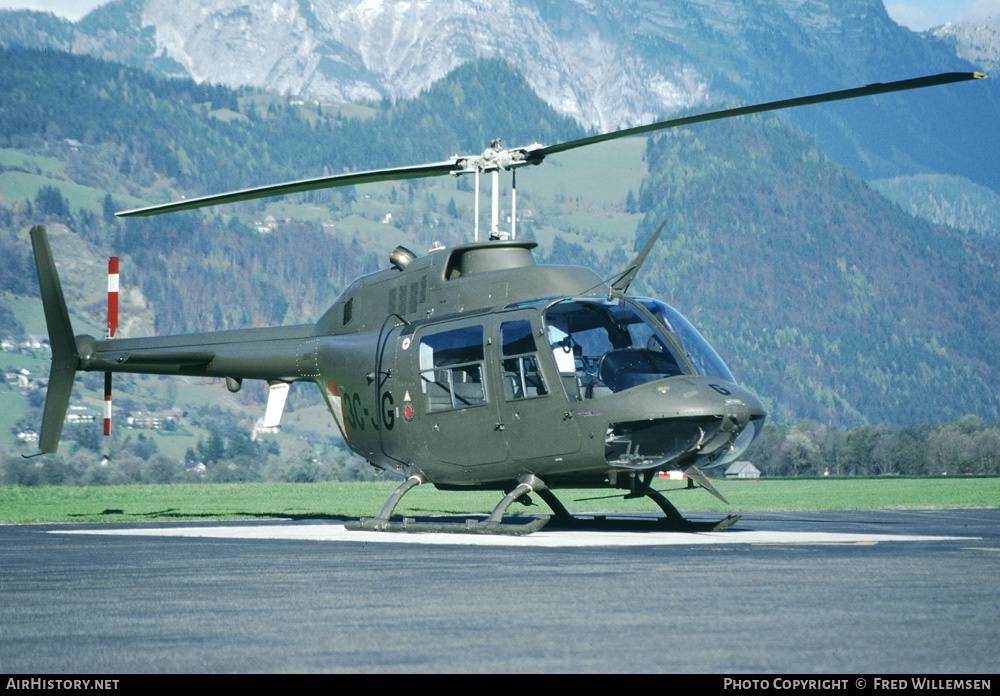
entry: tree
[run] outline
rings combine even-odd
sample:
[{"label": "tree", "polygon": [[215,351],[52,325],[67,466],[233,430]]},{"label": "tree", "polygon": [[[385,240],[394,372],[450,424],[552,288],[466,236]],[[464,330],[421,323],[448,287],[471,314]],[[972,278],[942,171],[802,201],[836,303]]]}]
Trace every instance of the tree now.
[{"label": "tree", "polygon": [[69,203],[58,188],[52,185],[45,185],[38,190],[35,197],[35,206],[39,214],[60,219],[69,219],[71,216]]},{"label": "tree", "polygon": [[214,462],[222,460],[225,456],[225,443],[222,436],[219,432],[213,430],[210,434],[208,440],[203,449],[199,442],[199,450],[205,462]]},{"label": "tree", "polygon": [[163,455],[156,455],[150,459],[143,468],[143,476],[146,481],[152,483],[171,483],[175,481],[179,473],[178,463]]},{"label": "tree", "polygon": [[125,448],[131,451],[135,456],[144,461],[148,460],[156,454],[158,450],[158,446],[155,440],[148,438],[140,432],[135,440],[128,439],[125,444]]},{"label": "tree", "polygon": [[102,201],[102,216],[105,223],[109,225],[118,225],[118,219],[115,215],[116,207],[110,193],[107,193]]},{"label": "tree", "polygon": [[302,450],[295,456],[291,460],[288,467],[281,476],[281,481],[303,483],[316,481],[319,473],[319,468],[316,457],[312,451],[308,450]]},{"label": "tree", "polygon": [[805,431],[793,427],[788,434],[781,446],[778,453],[778,468],[781,475],[792,476],[808,475],[817,473],[814,468],[820,451],[819,447]]}]

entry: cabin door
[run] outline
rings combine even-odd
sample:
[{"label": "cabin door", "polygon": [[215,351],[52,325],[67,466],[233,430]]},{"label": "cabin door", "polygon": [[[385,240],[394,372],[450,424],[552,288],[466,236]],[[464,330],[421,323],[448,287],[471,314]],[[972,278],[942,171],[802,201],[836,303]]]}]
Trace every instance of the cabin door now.
[{"label": "cabin door", "polygon": [[537,312],[526,310],[500,314],[493,317],[489,356],[490,375],[495,385],[501,427],[511,459],[525,461],[542,458],[551,461],[576,452],[581,448],[581,435],[575,419],[569,415],[570,406],[559,384],[559,376],[550,351],[547,355],[540,350],[549,350]]},{"label": "cabin door", "polygon": [[[394,330],[391,342],[395,344],[396,366],[387,384],[392,383],[391,397],[399,455],[422,453],[427,460],[444,465],[446,478],[458,483],[466,478],[461,472],[476,467],[507,461],[507,453],[502,430],[498,425],[497,398],[487,381],[487,323],[479,319],[455,321],[423,326],[408,333],[405,327],[398,333]],[[468,480],[476,480],[479,475],[469,472]]]}]

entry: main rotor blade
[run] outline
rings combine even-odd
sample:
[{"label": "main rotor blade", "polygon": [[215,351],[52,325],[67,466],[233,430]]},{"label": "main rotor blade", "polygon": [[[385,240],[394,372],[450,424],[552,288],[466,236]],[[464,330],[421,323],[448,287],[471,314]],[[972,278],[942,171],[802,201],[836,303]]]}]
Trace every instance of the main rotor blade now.
[{"label": "main rotor blade", "polygon": [[462,169],[456,160],[405,167],[383,169],[335,175],[271,185],[189,199],[114,213],[119,217],[149,216],[255,199],[321,189],[384,181],[389,181],[445,175]]},{"label": "main rotor blade", "polygon": [[985,78],[985,74],[976,72],[968,73],[954,72],[885,83],[876,83],[862,87],[836,91],[803,97],[782,100],[667,120],[655,123],[569,141],[535,150],[532,155],[539,158],[596,143],[698,123],[794,107],[882,94]]},{"label": "main rotor blade", "polygon": [[[877,83],[863,87],[724,110],[663,121],[651,124],[583,138],[545,147],[530,146],[522,149],[524,163],[539,164],[546,156],[601,142],[698,123],[775,110],[940,85],[985,78],[984,73],[948,73],[888,83]],[[454,173],[475,171],[475,166],[485,172],[481,156],[472,156],[443,162],[336,175],[271,185],[212,195],[115,213],[119,217],[147,216],[194,209],[216,205],[314,190],[367,183],[437,176]],[[509,165],[488,163],[503,168]]]}]

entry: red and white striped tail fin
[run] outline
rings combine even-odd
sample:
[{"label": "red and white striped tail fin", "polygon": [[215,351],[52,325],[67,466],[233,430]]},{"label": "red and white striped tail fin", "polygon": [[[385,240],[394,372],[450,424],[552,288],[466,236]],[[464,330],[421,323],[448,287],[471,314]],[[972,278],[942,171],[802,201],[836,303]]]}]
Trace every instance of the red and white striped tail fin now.
[{"label": "red and white striped tail fin", "polygon": [[119,284],[119,257],[110,257],[108,269],[108,311],[107,338],[113,338],[118,326]]},{"label": "red and white striped tail fin", "polygon": [[106,371],[105,375],[104,410],[104,428],[103,433],[106,437],[111,435],[111,415],[112,399],[111,395],[112,383],[112,373]]}]

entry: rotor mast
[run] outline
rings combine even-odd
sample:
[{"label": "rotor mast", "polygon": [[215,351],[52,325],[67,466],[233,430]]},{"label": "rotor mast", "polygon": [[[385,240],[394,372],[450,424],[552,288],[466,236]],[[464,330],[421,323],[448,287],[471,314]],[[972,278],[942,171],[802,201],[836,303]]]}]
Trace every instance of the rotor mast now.
[{"label": "rotor mast", "polygon": [[496,138],[481,155],[465,157],[454,156],[455,170],[451,172],[453,176],[474,173],[476,182],[474,204],[474,240],[479,242],[480,217],[479,213],[480,181],[480,173],[491,172],[492,193],[491,198],[491,216],[490,239],[500,239],[502,234],[499,228],[499,203],[500,193],[499,172],[510,170],[512,174],[512,200],[510,238],[516,239],[516,168],[530,164],[539,164],[543,158],[532,157],[532,152],[545,148],[540,143],[534,143],[525,147],[507,149],[502,147],[501,139]]}]

